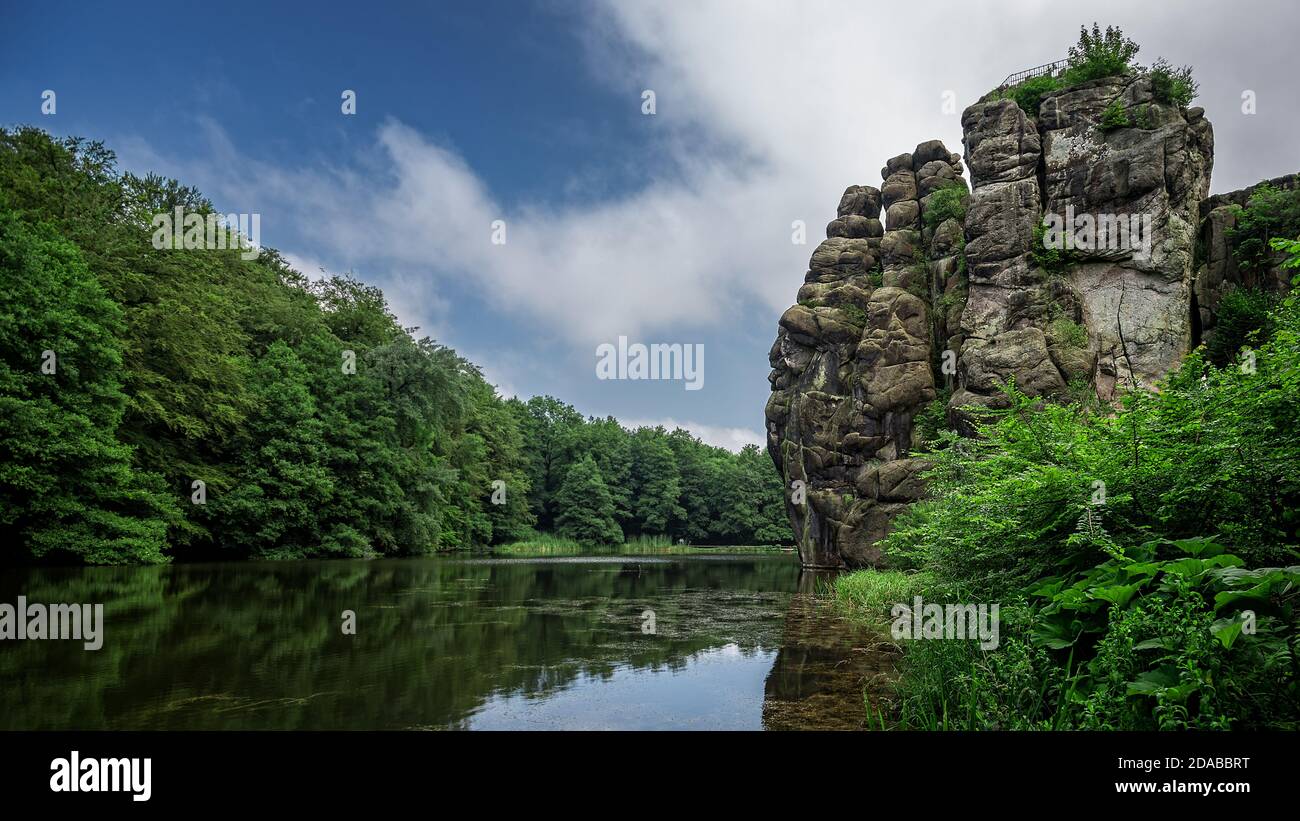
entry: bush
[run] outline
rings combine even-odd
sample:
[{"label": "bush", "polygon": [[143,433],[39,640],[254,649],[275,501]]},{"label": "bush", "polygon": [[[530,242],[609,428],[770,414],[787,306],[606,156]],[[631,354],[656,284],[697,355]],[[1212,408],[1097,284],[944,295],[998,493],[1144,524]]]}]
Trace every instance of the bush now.
[{"label": "bush", "polygon": [[[973,641],[917,641],[906,644],[895,719],[902,727],[1024,729],[1296,729],[1300,723],[1297,655],[1300,519],[1300,295],[1293,290],[1271,313],[1272,336],[1259,344],[1254,371],[1214,367],[1195,351],[1158,391],[1136,391],[1103,412],[1043,403],[1007,385],[1005,410],[972,409],[978,434],[930,454],[929,496],[896,519],[891,534],[881,544],[892,567],[905,571],[928,601],[1001,603],[1000,645],[984,651]],[[1275,240],[1271,246],[1290,255],[1285,267],[1300,271],[1300,240]]]},{"label": "bush", "polygon": [[1238,208],[1236,212],[1236,224],[1226,232],[1226,238],[1240,267],[1255,270],[1266,270],[1273,264],[1274,256],[1270,241],[1275,238],[1292,239],[1300,235],[1300,187],[1284,190],[1263,183],[1252,193],[1245,208]]},{"label": "bush", "polygon": [[1193,99],[1197,96],[1199,85],[1192,77],[1192,70],[1190,66],[1174,68],[1163,58],[1158,58],[1151,68],[1150,72],[1153,96],[1160,102],[1176,105],[1182,108],[1188,107]]},{"label": "bush", "polygon": [[1276,303],[1274,296],[1257,289],[1237,288],[1225,295],[1219,306],[1217,320],[1213,335],[1206,347],[1206,358],[1217,367],[1224,367],[1236,361],[1242,346],[1256,347],[1269,339],[1274,326],[1269,313]]},{"label": "bush", "polygon": [[1095,22],[1091,32],[1085,27],[1081,27],[1079,41],[1069,49],[1068,65],[1062,76],[1063,83],[1067,86],[1105,77],[1122,75],[1130,69],[1140,46],[1124,36],[1120,28],[1108,26],[1104,33]]},{"label": "bush", "polygon": [[1211,539],[1195,538],[1168,542],[1159,540],[1116,551],[1111,558],[1079,574],[1044,579],[1031,589],[1030,595],[1045,602],[1033,608],[1031,635],[1035,644],[1057,651],[1070,650],[1077,665],[1058,709],[1067,724],[1087,729],[1230,729],[1234,724],[1252,727],[1295,725],[1300,701],[1293,666],[1294,592],[1300,580],[1300,567],[1244,570],[1242,560]]},{"label": "bush", "polygon": [[932,192],[927,200],[924,217],[925,226],[932,230],[948,219],[954,219],[964,223],[969,195],[964,185],[960,183],[954,183],[940,188]]},{"label": "bush", "polygon": [[1042,100],[1046,95],[1063,87],[1061,80],[1052,75],[1042,75],[1027,79],[1016,85],[1002,91],[1000,97],[1014,100],[1021,110],[1031,117],[1038,117]]},{"label": "bush", "polygon": [[1133,122],[1123,104],[1121,99],[1117,97],[1103,112],[1099,127],[1104,132],[1133,125]]},{"label": "bush", "polygon": [[[1294,729],[1300,719],[1300,697],[1295,672],[1295,591],[1300,581],[1300,567],[1244,570],[1240,559],[1209,538],[1173,542],[1154,541],[1131,547],[1082,572],[1045,578],[1024,592],[1003,600],[997,649],[985,651],[972,641],[911,641],[906,647],[899,687],[898,724],[913,729],[1083,729],[1106,730],[1208,729]],[[931,577],[913,574],[909,592],[936,601]]]},{"label": "bush", "polygon": [[1232,551],[1254,565],[1293,562],[1300,537],[1300,392],[1296,387],[1300,349],[1300,294],[1292,292],[1271,316],[1274,332],[1257,350],[1254,370],[1212,367],[1198,351],[1157,391],[1134,391],[1114,413],[1091,413],[1080,407],[1046,404],[1007,385],[1005,410],[981,410],[973,418],[979,435],[933,453],[928,496],[895,520],[893,532],[881,543],[894,567],[929,569],[941,584],[987,596],[1008,594],[1041,577],[1092,565],[1099,549],[1073,538],[1078,520],[1091,509],[1100,489],[1107,523],[1117,543],[1146,541],[1154,536],[1177,539],[1215,532]]}]

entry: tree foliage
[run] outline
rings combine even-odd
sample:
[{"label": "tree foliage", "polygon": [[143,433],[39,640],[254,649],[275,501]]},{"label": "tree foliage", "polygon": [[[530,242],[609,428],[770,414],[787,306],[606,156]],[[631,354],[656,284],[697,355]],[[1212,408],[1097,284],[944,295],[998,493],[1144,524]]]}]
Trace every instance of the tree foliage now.
[{"label": "tree foliage", "polygon": [[1125,36],[1119,27],[1107,26],[1104,33],[1095,21],[1090,31],[1086,26],[1081,26],[1078,42],[1069,48],[1066,68],[1063,77],[1064,85],[1073,85],[1091,80],[1123,74],[1131,67],[1140,47],[1133,41]]},{"label": "tree foliage", "polygon": [[556,505],[560,511],[556,520],[556,534],[585,544],[606,545],[622,543],[624,534],[614,518],[615,510],[610,493],[601,476],[599,469],[590,455],[585,455],[570,466],[556,496]]},{"label": "tree foliage", "polygon": [[[515,416],[473,365],[432,340],[415,338],[397,323],[380,290],[345,276],[310,282],[271,249],[248,261],[237,250],[154,248],[151,215],[179,206],[206,215],[213,206],[196,191],[171,180],[117,173],[113,154],[98,143],[53,139],[35,128],[0,132],[0,183],[4,254],[3,382],[5,470],[0,475],[4,522],[17,537],[9,561],[29,561],[66,553],[87,562],[116,563],[210,556],[267,558],[415,554],[512,538],[532,527],[523,439]],[[55,375],[40,373],[42,350],[59,357]],[[491,503],[496,480],[506,487],[504,504]]]},{"label": "tree foliage", "polygon": [[[684,431],[624,430],[614,418],[588,419],[554,397],[503,400],[475,366],[449,348],[400,326],[380,289],[344,275],[309,281],[271,248],[246,261],[237,250],[155,248],[152,216],[178,207],[206,216],[214,207],[199,191],[172,180],[120,173],[105,146],[24,128],[0,131],[0,404],[0,522],[13,537],[6,561],[158,562],[179,559],[405,555],[515,541],[541,529],[581,533],[584,540],[621,541],[624,532],[714,542],[788,541],[778,478],[754,447],[742,455],[704,445]],[[42,372],[46,350],[55,356],[55,370]]]}]

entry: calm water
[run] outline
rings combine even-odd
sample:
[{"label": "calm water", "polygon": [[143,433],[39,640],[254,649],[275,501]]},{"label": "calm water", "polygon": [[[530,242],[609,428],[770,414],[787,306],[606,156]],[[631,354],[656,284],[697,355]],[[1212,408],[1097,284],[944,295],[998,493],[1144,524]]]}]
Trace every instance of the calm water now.
[{"label": "calm water", "polygon": [[[73,641],[5,641],[0,644],[0,727],[8,729],[735,729],[859,728],[864,722],[863,688],[889,677],[892,657],[868,650],[869,639],[833,615],[813,591],[828,578],[801,571],[792,555],[707,555],[544,558],[438,558],[402,560],[208,564],[164,567],[6,570],[0,580],[0,601],[105,603],[104,647],[91,653]],[[344,635],[340,629],[342,610],[356,613],[356,635]]]}]

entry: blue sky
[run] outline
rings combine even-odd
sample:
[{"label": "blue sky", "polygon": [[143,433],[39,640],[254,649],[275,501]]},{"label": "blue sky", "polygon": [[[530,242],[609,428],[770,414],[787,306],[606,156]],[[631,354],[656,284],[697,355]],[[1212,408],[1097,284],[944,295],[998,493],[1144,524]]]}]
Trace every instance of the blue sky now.
[{"label": "blue sky", "polygon": [[[769,345],[845,185],[879,183],[883,160],[935,136],[960,151],[959,111],[1010,72],[1063,56],[1083,19],[1062,4],[972,2],[903,10],[858,3],[628,3],[582,0],[361,5],[332,10],[329,3],[4,4],[0,46],[0,121],[106,140],[128,170],[161,172],[202,188],[222,210],[262,214],[262,243],[278,248],[307,273],[349,271],[384,288],[400,318],[469,356],[505,393],[557,395],[587,413],[641,422],[678,422],[719,445],[761,440]],[[1177,13],[1106,2],[1090,4],[1085,16],[1119,24],[1144,46],[1140,58],[1195,64],[1218,139],[1214,190],[1228,190],[1297,169],[1294,52],[1287,40],[1296,20],[1286,3],[1261,1],[1224,8],[1208,1],[1179,4]],[[595,376],[595,347],[622,335],[640,341],[705,345],[705,389],[687,392],[680,382],[599,381]],[[1238,111],[1243,88],[1259,95],[1257,116]],[[57,113],[43,117],[39,97],[46,88],[57,93]],[[489,242],[494,218],[508,226],[505,247]],[[791,243],[792,221],[807,222],[808,245]],[[339,111],[345,88],[357,93],[356,116]],[[642,114],[642,90],[656,93],[656,114]],[[940,107],[946,90],[958,100],[956,114]]]}]

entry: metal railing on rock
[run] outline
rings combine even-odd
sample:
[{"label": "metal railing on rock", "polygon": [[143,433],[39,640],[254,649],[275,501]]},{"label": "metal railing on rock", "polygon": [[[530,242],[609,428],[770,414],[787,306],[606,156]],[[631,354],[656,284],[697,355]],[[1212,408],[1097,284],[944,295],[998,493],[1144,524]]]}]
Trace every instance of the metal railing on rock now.
[{"label": "metal railing on rock", "polygon": [[1014,85],[1030,78],[1054,73],[1066,67],[1068,63],[1068,59],[1062,59],[1011,74],[997,87],[1001,89]]}]

